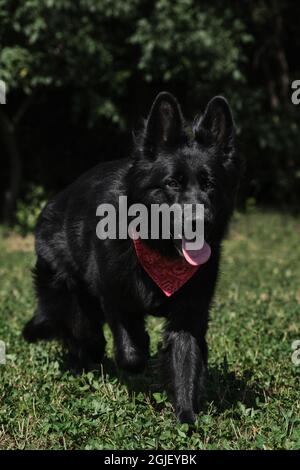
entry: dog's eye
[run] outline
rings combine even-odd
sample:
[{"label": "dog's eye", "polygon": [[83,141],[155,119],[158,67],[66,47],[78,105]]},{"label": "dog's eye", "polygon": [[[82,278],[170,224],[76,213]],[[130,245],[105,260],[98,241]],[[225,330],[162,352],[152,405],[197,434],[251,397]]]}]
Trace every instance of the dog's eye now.
[{"label": "dog's eye", "polygon": [[178,189],[180,187],[180,183],[177,179],[173,178],[171,178],[166,181],[166,186],[171,188],[174,189]]}]

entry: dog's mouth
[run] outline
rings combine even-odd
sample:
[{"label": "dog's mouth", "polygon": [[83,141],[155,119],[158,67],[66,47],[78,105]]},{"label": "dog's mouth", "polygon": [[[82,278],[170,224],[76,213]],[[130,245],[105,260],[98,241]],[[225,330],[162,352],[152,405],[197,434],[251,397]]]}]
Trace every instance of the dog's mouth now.
[{"label": "dog's mouth", "polygon": [[204,264],[208,261],[211,255],[211,249],[209,244],[205,240],[202,247],[198,247],[196,242],[191,240],[187,240],[184,236],[182,239],[173,239],[174,244],[177,251],[180,256],[185,258],[185,259],[190,265],[197,266]]},{"label": "dog's mouth", "polygon": [[187,247],[190,245],[190,242],[184,238],[182,240],[182,253],[187,262],[192,265],[197,266],[204,264],[208,261],[211,255],[211,249],[209,244],[205,241],[204,242],[202,248],[191,249]]}]

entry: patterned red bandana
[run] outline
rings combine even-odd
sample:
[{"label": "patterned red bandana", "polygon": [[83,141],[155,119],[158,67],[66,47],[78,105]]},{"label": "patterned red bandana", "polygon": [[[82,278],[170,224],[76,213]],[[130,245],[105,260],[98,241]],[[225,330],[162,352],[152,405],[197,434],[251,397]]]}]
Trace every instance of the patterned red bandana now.
[{"label": "patterned red bandana", "polygon": [[178,259],[170,259],[165,257],[145,244],[139,239],[133,240],[136,253],[139,260],[144,269],[164,293],[168,297],[169,297],[187,282],[199,268],[199,266],[194,266],[188,263],[184,258],[178,257]]}]

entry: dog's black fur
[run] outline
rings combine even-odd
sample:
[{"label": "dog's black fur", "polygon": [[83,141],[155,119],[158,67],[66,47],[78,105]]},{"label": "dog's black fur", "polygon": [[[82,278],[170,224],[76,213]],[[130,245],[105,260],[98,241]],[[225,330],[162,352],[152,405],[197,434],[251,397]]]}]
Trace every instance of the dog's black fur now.
[{"label": "dog's black fur", "polygon": [[[234,145],[234,125],[230,108],[225,98],[216,97],[210,101],[202,117],[189,126],[184,121],[179,104],[171,94],[164,92],[159,94],[153,104],[143,130],[136,140],[133,158],[99,164],[50,201],[40,215],[36,230],[36,245],[37,261],[34,274],[38,305],[34,316],[23,329],[24,337],[29,341],[54,338],[62,339],[78,368],[90,368],[101,362],[105,349],[105,341],[102,329],[104,323],[108,321],[114,337],[116,362],[119,366],[131,372],[139,372],[144,369],[149,355],[149,336],[145,329],[145,316],[149,314],[166,316],[167,322],[163,345],[163,362],[168,386],[171,392],[176,413],[181,422],[193,423],[199,408],[200,388],[207,361],[207,346],[205,338],[208,321],[208,314],[218,274],[221,244],[231,215],[241,167]],[[99,240],[96,235],[96,208],[100,203],[107,202],[118,206],[119,195],[127,195],[129,204],[137,202],[148,206],[152,203],[200,203],[205,205],[205,239],[210,244],[212,253],[208,262],[199,268],[195,275],[168,299],[140,265],[135,253],[132,240]],[[151,240],[153,248],[170,257],[180,256],[175,240]]]}]

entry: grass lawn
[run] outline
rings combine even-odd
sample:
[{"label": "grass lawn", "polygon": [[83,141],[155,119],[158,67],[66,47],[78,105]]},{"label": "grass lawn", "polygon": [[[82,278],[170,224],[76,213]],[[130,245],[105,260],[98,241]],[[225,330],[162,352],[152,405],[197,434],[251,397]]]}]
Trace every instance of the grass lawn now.
[{"label": "grass lawn", "polygon": [[[0,339],[7,344],[7,365],[0,365],[0,449],[298,449],[300,445],[300,366],[293,365],[291,343],[300,338],[300,220],[287,215],[256,212],[245,215],[236,214],[228,239],[225,243],[220,280],[211,317],[208,339],[210,353],[207,386],[202,402],[202,411],[198,418],[195,432],[189,437],[185,426],[176,424],[171,406],[164,392],[159,388],[156,374],[151,371],[151,365],[143,376],[131,377],[116,370],[112,361],[112,347],[110,331],[105,331],[109,341],[106,364],[102,371],[75,377],[65,370],[61,348],[54,342],[29,345],[22,340],[20,332],[24,323],[32,314],[35,302],[31,285],[30,270],[34,263],[31,239],[23,240],[14,235],[0,241]],[[150,318],[148,324],[151,335],[153,356],[161,337],[162,320]]]}]

